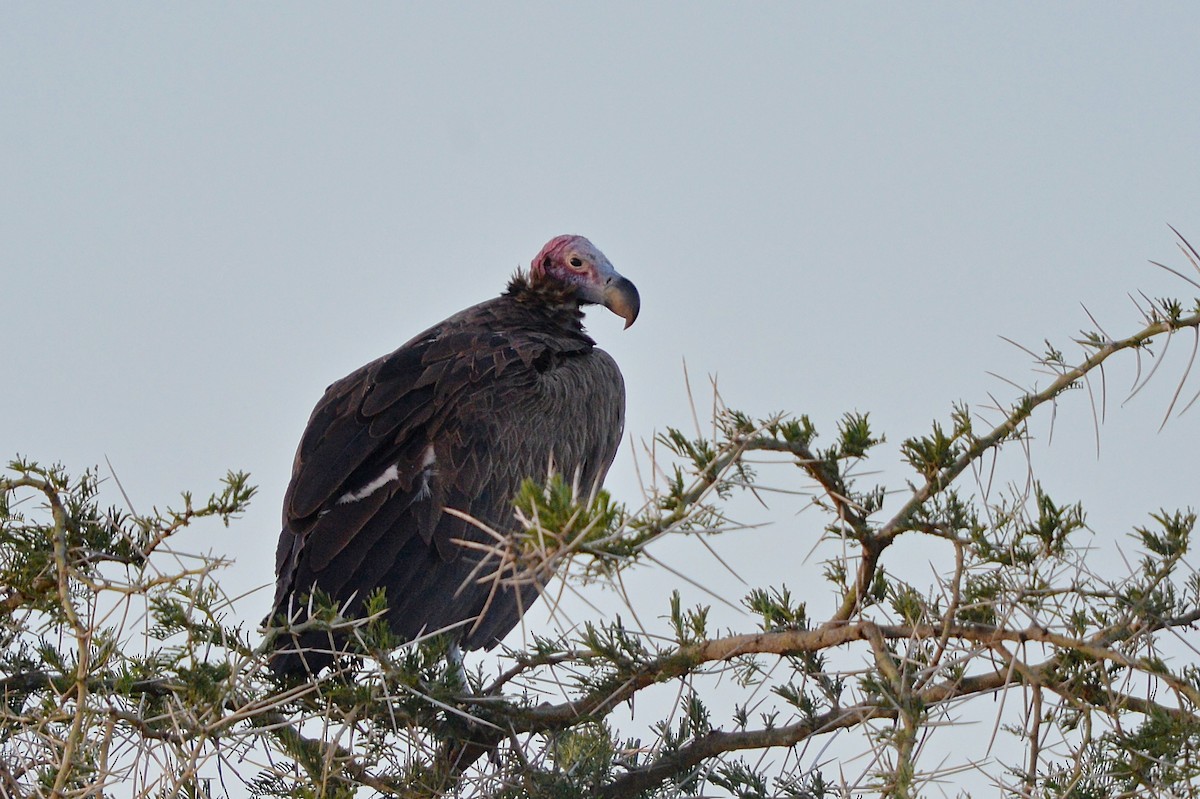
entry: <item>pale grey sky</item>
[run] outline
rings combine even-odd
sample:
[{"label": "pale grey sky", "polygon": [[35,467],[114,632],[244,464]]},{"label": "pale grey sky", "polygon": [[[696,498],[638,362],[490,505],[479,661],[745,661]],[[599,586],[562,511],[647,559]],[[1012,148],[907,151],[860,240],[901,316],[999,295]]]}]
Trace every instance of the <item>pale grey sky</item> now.
[{"label": "pale grey sky", "polygon": [[[242,588],[270,581],[279,505],[296,440],[325,385],[459,308],[489,297],[554,234],[586,234],[642,292],[642,318],[626,332],[615,317],[593,311],[589,329],[623,366],[629,397],[627,432],[638,439],[689,420],[682,361],[702,394],[715,373],[730,404],[760,416],[782,409],[808,413],[829,434],[843,410],[869,411],[889,440],[881,465],[894,466],[897,445],[963,400],[979,405],[1014,392],[987,372],[1028,381],[1027,360],[997,335],[1038,347],[1047,335],[1065,347],[1091,310],[1113,335],[1132,331],[1137,319],[1126,293],[1184,294],[1182,283],[1146,265],[1148,258],[1181,265],[1167,222],[1200,243],[1200,4],[812,4],[63,4],[0,4],[0,303],[6,342],[0,407],[0,451],[81,468],[109,459],[140,511],[189,489],[206,493],[228,467],[249,470],[261,490],[251,512],[229,532],[207,529],[201,545],[238,558],[229,580]],[[1157,429],[1183,360],[1126,407],[1111,402],[1097,460],[1084,391],[1065,398],[1052,446],[1038,441],[1034,454],[1051,489],[1089,504],[1098,534],[1117,538],[1157,506],[1198,505],[1194,462],[1200,412]],[[771,528],[722,545],[749,578],[777,585],[795,572],[781,552],[807,553],[822,521],[785,504]],[[637,504],[636,479],[626,444],[608,481],[618,498]],[[674,565],[707,573],[712,562],[696,547],[668,545]],[[1112,398],[1122,398],[1134,372],[1110,371]],[[263,591],[246,607],[255,621],[270,601]],[[899,487],[906,475],[893,468],[882,478]]]}]

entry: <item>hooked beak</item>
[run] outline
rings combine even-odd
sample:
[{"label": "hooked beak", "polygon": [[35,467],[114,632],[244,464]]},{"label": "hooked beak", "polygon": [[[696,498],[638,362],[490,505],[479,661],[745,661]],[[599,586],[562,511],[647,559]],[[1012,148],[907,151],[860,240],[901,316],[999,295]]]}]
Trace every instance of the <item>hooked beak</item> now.
[{"label": "hooked beak", "polygon": [[603,305],[611,311],[626,320],[625,329],[631,326],[636,319],[640,309],[640,296],[634,284],[626,278],[619,276],[605,286],[603,293]]}]

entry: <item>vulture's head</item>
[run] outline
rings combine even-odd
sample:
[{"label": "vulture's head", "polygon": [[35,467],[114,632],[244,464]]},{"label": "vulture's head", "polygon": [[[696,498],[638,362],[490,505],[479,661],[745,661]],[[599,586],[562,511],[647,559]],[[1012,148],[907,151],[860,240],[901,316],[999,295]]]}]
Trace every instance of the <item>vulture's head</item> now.
[{"label": "vulture's head", "polygon": [[551,280],[574,289],[581,304],[601,304],[627,321],[625,327],[629,327],[636,319],[640,306],[639,294],[633,283],[619,274],[605,256],[586,238],[576,235],[561,235],[549,241],[532,261],[530,274],[533,281]]}]

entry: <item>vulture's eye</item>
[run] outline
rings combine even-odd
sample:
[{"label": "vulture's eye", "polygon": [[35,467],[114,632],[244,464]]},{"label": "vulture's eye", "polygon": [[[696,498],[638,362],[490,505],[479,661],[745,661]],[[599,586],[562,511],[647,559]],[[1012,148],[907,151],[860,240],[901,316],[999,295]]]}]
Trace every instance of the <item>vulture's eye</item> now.
[{"label": "vulture's eye", "polygon": [[577,269],[583,266],[582,260],[577,256],[572,256],[569,261],[570,266]]}]

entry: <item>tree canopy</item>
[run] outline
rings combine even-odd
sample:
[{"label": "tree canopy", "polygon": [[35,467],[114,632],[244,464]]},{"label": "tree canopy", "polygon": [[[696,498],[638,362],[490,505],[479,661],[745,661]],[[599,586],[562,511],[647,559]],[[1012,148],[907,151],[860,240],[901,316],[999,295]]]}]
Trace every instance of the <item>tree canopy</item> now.
[{"label": "tree canopy", "polygon": [[[279,679],[265,665],[275,629],[260,630],[221,586],[223,557],[189,554],[175,545],[180,529],[216,521],[232,526],[255,494],[246,474],[234,473],[204,502],[185,493],[177,508],[140,515],[102,502],[100,474],[14,459],[0,485],[0,796],[214,796],[775,797],[950,795],[972,773],[1014,797],[1200,796],[1200,657],[1189,640],[1200,617],[1200,579],[1188,559],[1194,510],[1146,508],[1145,523],[1129,532],[1140,555],[1130,563],[1096,562],[1085,507],[1054,496],[1026,463],[1030,421],[1054,414],[1065,391],[1084,390],[1095,414],[1107,390],[1105,365],[1125,360],[1136,368],[1135,392],[1153,378],[1176,381],[1164,415],[1168,422],[1195,402],[1187,386],[1200,335],[1200,301],[1139,298],[1137,318],[1114,338],[1095,324],[1068,348],[1029,349],[1039,376],[984,408],[958,403],[928,430],[899,439],[903,473],[870,472],[871,458],[887,444],[866,413],[852,411],[831,422],[794,414],[734,409],[717,402],[706,432],[669,428],[655,438],[644,503],[638,508],[603,493],[589,499],[561,479],[525,485],[514,503],[521,534],[495,542],[515,581],[555,571],[568,586],[619,585],[629,569],[663,569],[652,553],[670,535],[703,549],[711,536],[751,536],[732,512],[741,496],[801,493],[811,512],[785,521],[809,530],[826,583],[753,586],[739,599],[752,621],[741,629],[717,629],[705,605],[689,606],[664,590],[660,607],[601,614],[566,634],[530,635],[524,646],[458,671],[439,636],[402,646],[381,619],[388,597],[372,596],[369,617],[352,619],[327,602],[304,624],[351,633],[355,650],[316,680]],[[1160,352],[1181,333],[1193,349],[1182,374],[1159,374]],[[1200,256],[1181,238],[1184,267],[1167,269],[1199,290]],[[920,544],[921,568],[894,556],[900,542]]]}]

